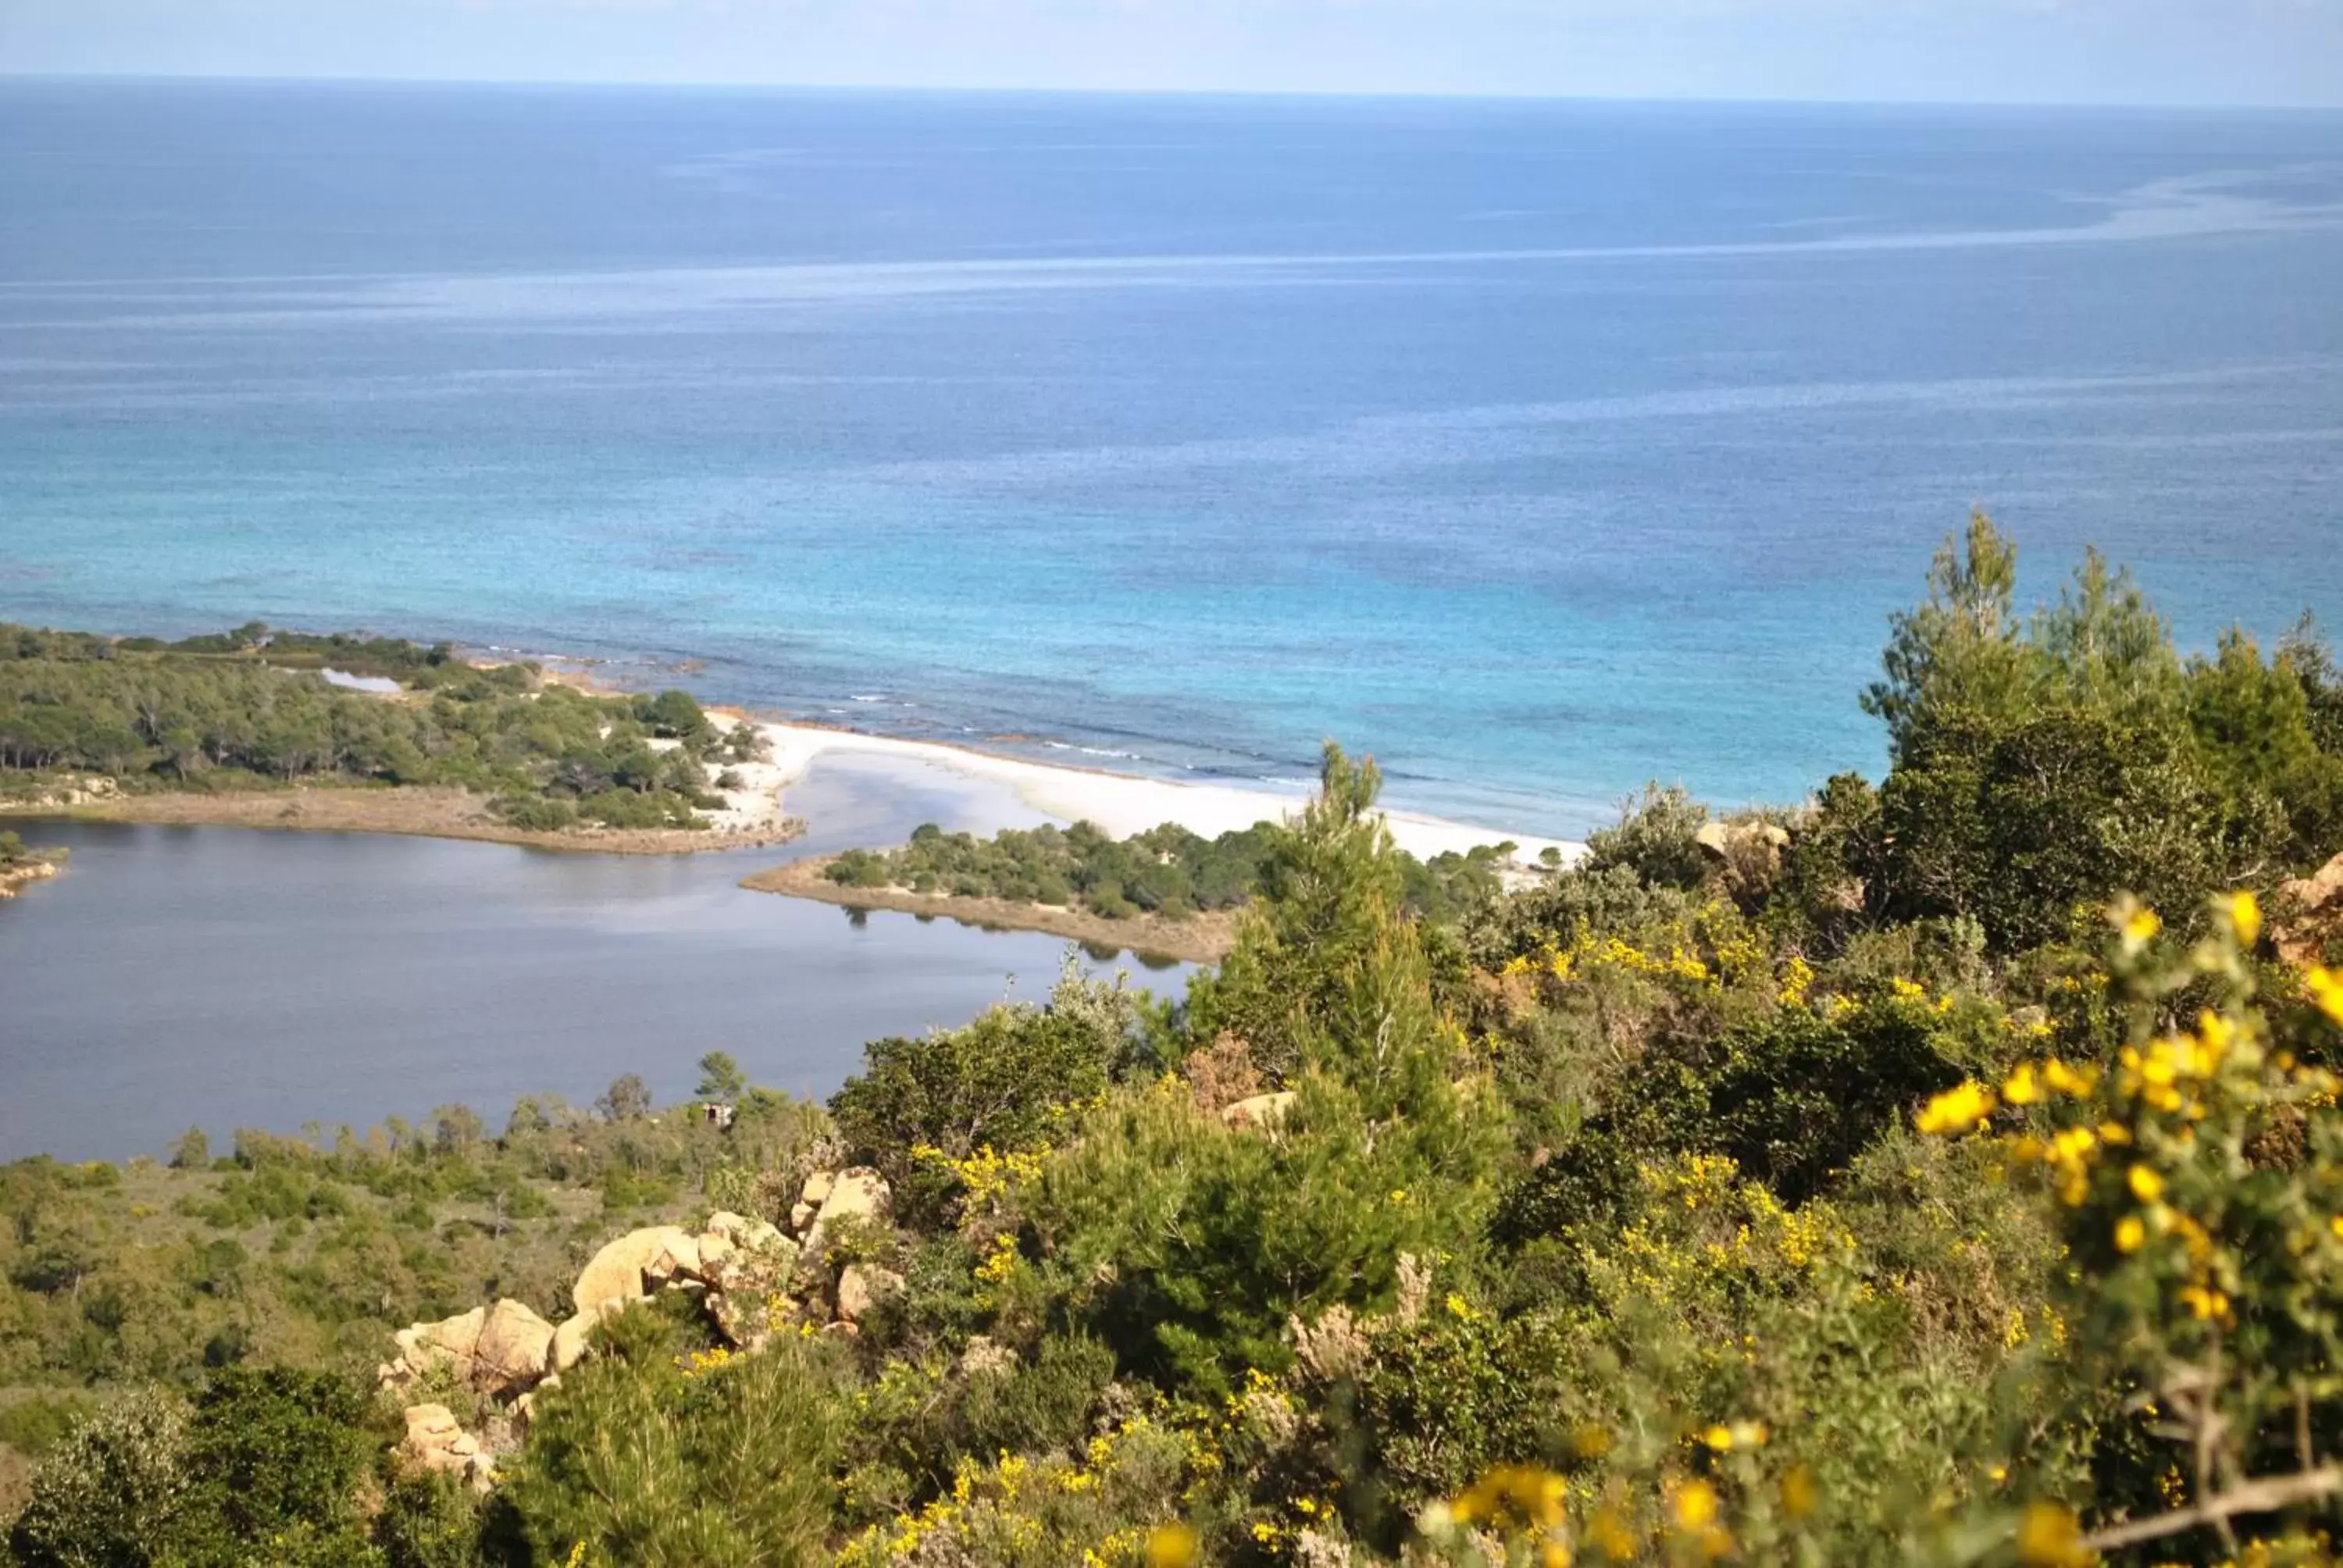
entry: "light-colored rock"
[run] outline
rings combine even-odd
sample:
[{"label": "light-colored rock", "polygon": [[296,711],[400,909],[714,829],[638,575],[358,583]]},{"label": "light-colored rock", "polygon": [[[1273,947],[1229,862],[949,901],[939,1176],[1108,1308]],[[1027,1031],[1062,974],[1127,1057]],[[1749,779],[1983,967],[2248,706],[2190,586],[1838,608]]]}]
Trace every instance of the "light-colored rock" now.
[{"label": "light-colored rock", "polygon": [[567,1372],[582,1361],[588,1348],[591,1332],[599,1321],[598,1314],[578,1313],[566,1320],[557,1327],[549,1355],[549,1362],[555,1373]]},{"label": "light-colored rock", "polygon": [[988,1336],[972,1336],[956,1365],[960,1374],[965,1378],[1006,1374],[1014,1371],[1020,1359],[1013,1349],[1001,1345]]},{"label": "light-colored rock", "polygon": [[720,1236],[737,1245],[742,1233],[754,1222],[746,1217],[726,1211],[719,1211],[709,1215],[703,1232]]},{"label": "light-colored rock", "polygon": [[729,1235],[711,1230],[700,1235],[696,1241],[699,1276],[704,1280],[713,1280],[737,1251],[736,1244]]},{"label": "light-colored rock", "polygon": [[548,1358],[550,1372],[538,1386],[556,1386],[559,1373],[568,1371],[584,1358],[589,1348],[593,1330],[603,1320],[625,1309],[626,1302],[611,1301],[594,1310],[579,1312],[566,1320],[555,1329]]},{"label": "light-colored rock", "polygon": [[468,1381],[473,1372],[473,1356],[486,1314],[484,1309],[478,1308],[437,1322],[419,1322],[396,1332],[393,1335],[406,1375],[422,1375],[443,1364],[450,1366],[458,1378]]},{"label": "light-colored rock", "polygon": [[801,1258],[819,1263],[822,1259],[822,1246],[830,1229],[843,1220],[883,1221],[892,1198],[888,1183],[876,1170],[858,1166],[836,1175],[821,1202],[820,1210],[806,1237]]},{"label": "light-colored rock", "polygon": [[738,1239],[738,1243],[744,1251],[756,1252],[777,1247],[785,1246],[794,1250],[796,1243],[785,1235],[779,1228],[769,1221],[759,1220],[751,1222]]},{"label": "light-colored rock", "polygon": [[477,1355],[477,1346],[484,1329],[487,1314],[484,1309],[476,1307],[468,1312],[435,1323],[417,1325],[427,1342],[442,1347],[459,1359]]},{"label": "light-colored rock", "polygon": [[1792,842],[1791,833],[1778,824],[1758,821],[1736,823],[1715,820],[1704,823],[1694,837],[1700,849],[1721,860],[1728,860],[1745,849],[1759,849],[1777,853]]},{"label": "light-colored rock", "polygon": [[406,1435],[399,1452],[407,1462],[422,1469],[458,1472],[464,1470],[466,1460],[478,1452],[478,1443],[463,1429],[445,1404],[425,1403],[405,1410]]},{"label": "light-colored rock", "polygon": [[789,1227],[791,1231],[802,1233],[818,1211],[817,1206],[802,1201],[793,1204],[789,1217]]},{"label": "light-colored rock", "polygon": [[2343,854],[2338,854],[2310,877],[2282,882],[2277,890],[2269,934],[2280,958],[2298,966],[2319,961],[2331,941],[2343,931]]},{"label": "light-colored rock", "polygon": [[698,1279],[701,1266],[697,1238],[677,1228],[643,1268],[643,1276],[647,1285],[657,1285]]},{"label": "light-colored rock", "polygon": [[802,1185],[799,1201],[818,1211],[826,1201],[837,1180],[837,1172],[818,1171],[809,1175]]},{"label": "light-colored rock", "polygon": [[661,1225],[631,1231],[605,1245],[584,1268],[573,1290],[573,1301],[579,1312],[594,1311],[611,1302],[628,1302],[646,1296],[645,1270],[673,1243],[690,1244],[691,1237],[679,1227]]},{"label": "light-colored rock", "polygon": [[556,1328],[522,1302],[503,1298],[490,1311],[478,1335],[475,1359],[475,1382],[481,1387],[498,1392],[533,1386],[548,1369],[548,1360]]},{"label": "light-colored rock", "polygon": [[1224,1123],[1232,1128],[1271,1128],[1282,1122],[1298,1098],[1297,1091],[1282,1091],[1252,1096],[1224,1107],[1221,1113]]},{"label": "light-colored rock", "polygon": [[843,1320],[859,1322],[880,1306],[900,1295],[906,1286],[902,1275],[875,1265],[858,1263],[850,1265],[842,1271],[837,1289],[838,1315]]}]

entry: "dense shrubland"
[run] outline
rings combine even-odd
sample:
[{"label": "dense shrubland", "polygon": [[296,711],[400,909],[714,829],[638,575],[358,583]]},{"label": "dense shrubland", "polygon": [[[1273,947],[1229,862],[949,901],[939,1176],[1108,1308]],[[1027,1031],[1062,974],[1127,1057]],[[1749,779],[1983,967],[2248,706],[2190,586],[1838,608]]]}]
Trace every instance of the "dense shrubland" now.
[{"label": "dense shrubland", "polygon": [[[1232,956],[1175,1008],[1070,977],[1044,1006],[1001,1009],[963,1030],[879,1043],[827,1112],[751,1093],[731,1131],[645,1121],[631,1093],[589,1121],[520,1115],[501,1140],[463,1119],[382,1148],[183,1150],[183,1172],[15,1167],[0,1353],[20,1386],[9,1442],[45,1451],[12,1541],[21,1563],[954,1564],[1509,1563],[2009,1563],[2324,1562],[2343,1483],[2343,1127],[2335,1108],[2343,981],[2292,878],[2338,851],[2338,684],[2308,638],[2184,660],[2125,579],[2088,562],[2057,606],[2020,618],[2006,545],[1983,524],[1937,561],[1927,603],[1898,622],[1871,707],[1890,727],[1889,776],[1835,779],[1809,803],[1718,825],[1681,792],[1650,792],[1574,867],[1433,920],[1411,912],[1366,764],[1329,749],[1322,794],[1294,825],[1262,835],[1261,885]],[[809,1161],[875,1164],[895,1187],[892,1216],[835,1237],[816,1267],[885,1266],[905,1287],[850,1334],[805,1328],[760,1355],[725,1358],[679,1296],[612,1319],[596,1358],[551,1392],[488,1500],[397,1474],[387,1412],[357,1413],[334,1376],[414,1300],[460,1306],[564,1239],[567,1264],[628,1204],[785,1214]],[[241,1262],[184,1227],[175,1242],[134,1238],[139,1184],[181,1192],[184,1224],[236,1229]],[[365,1312],[366,1287],[433,1268],[452,1237],[464,1270]],[[488,1207],[503,1172],[554,1211],[500,1234]],[[171,1292],[226,1272],[239,1282],[177,1327]],[[314,1250],[369,1222],[384,1239],[338,1265]]]},{"label": "dense shrubland", "polygon": [[[529,664],[473,668],[443,645],[273,631],[258,625],[170,644],[0,625],[0,794],[41,795],[59,776],[106,776],[130,789],[224,790],[310,783],[453,786],[494,798],[515,827],[552,830],[585,822],[624,828],[694,827],[697,809],[714,806],[706,769],[734,755],[749,732],[719,733],[688,693],[600,698],[543,680]],[[405,690],[393,699],[328,684],[319,670],[397,680]]]},{"label": "dense shrubland", "polygon": [[[1235,909],[1262,891],[1276,829],[1268,822],[1209,839],[1172,822],[1118,841],[1088,821],[1064,829],[1005,829],[988,840],[924,824],[907,844],[889,850],[851,849],[832,859],[823,874],[846,888],[889,889],[943,897],[995,899],[1077,909],[1113,920],[1144,913],[1172,919]],[[1441,854],[1426,861],[1399,851],[1403,906],[1411,915],[1447,920],[1499,891],[1499,869],[1515,847],[1505,843]]]}]

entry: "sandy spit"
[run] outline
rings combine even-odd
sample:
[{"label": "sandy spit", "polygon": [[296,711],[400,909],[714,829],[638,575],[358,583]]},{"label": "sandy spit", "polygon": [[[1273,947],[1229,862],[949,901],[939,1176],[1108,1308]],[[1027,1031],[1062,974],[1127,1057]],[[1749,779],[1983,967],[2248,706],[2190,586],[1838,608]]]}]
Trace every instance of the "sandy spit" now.
[{"label": "sandy spit", "polygon": [[[1206,838],[1282,819],[1303,804],[1300,795],[1222,784],[1192,783],[1033,761],[936,742],[881,737],[812,725],[759,721],[758,725],[770,749],[769,763],[783,789],[799,780],[817,759],[829,755],[863,755],[921,763],[972,781],[1006,786],[1029,809],[1069,823],[1087,819],[1118,839],[1173,821]],[[1502,831],[1413,813],[1390,812],[1386,819],[1398,846],[1421,858],[1513,840],[1518,859],[1532,862],[1549,846],[1569,859],[1584,848],[1569,841]]]}]

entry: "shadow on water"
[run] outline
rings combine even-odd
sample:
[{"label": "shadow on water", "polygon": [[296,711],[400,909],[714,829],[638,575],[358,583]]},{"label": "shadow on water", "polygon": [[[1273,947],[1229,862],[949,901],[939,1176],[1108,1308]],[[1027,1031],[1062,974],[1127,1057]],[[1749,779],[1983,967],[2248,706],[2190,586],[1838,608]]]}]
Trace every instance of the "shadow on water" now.
[{"label": "shadow on water", "polygon": [[[866,1040],[962,1021],[992,1001],[1045,995],[1069,944],[1043,934],[985,931],[886,911],[861,911],[739,890],[738,879],[784,856],[754,850],[673,858],[574,855],[445,840],[219,829],[37,823],[27,837],[73,850],[71,870],[0,911],[0,1160],[44,1151],[72,1159],[156,1152],[191,1123],[220,1134],[242,1124],[289,1131],[308,1121],[362,1124],[460,1101],[494,1121],[518,1095],[552,1091],[583,1104],[621,1072],[641,1072],[663,1101],[688,1095],[705,1050],[729,1050],[756,1081],[804,1095],[827,1095],[857,1066]],[[921,820],[958,826],[1001,805],[900,770],[840,760],[812,774],[789,802],[820,826],[789,854],[901,839]],[[1183,988],[1188,968],[1140,959],[1152,990]],[[1091,948],[1085,967],[1111,973],[1119,960]]]}]

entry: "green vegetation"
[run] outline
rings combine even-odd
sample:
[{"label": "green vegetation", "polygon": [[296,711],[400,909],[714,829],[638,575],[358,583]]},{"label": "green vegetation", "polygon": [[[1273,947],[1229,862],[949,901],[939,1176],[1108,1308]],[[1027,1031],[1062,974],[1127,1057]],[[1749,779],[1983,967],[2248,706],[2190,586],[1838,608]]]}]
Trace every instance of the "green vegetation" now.
[{"label": "green vegetation", "polygon": [[[985,898],[1081,910],[1113,920],[1145,913],[1175,920],[1238,907],[1261,893],[1279,829],[1267,822],[1208,839],[1172,822],[1118,841],[1092,824],[1081,821],[1067,829],[1005,829],[988,840],[923,823],[907,845],[886,850],[851,849],[833,859],[824,874],[841,886],[962,898]],[[1404,908],[1411,913],[1445,921],[1501,891],[1497,868],[1514,849],[1508,843],[1438,855],[1427,862],[1401,853]]]},{"label": "green vegetation", "polygon": [[[541,680],[534,665],[472,668],[443,646],[273,631],[257,625],[171,644],[0,625],[0,795],[37,796],[56,775],[104,775],[127,789],[222,791],[309,783],[452,786],[496,798],[499,812],[517,828],[552,831],[588,822],[619,828],[689,828],[701,824],[695,811],[719,804],[708,787],[708,769],[741,757],[749,730],[720,736],[688,694],[674,690],[653,697],[595,697]],[[326,668],[400,682],[401,693],[390,698],[331,685],[317,672]]]},{"label": "green vegetation", "polygon": [[[1573,867],[1437,919],[1410,909],[1370,764],[1328,749],[1321,793],[1293,826],[1264,829],[1236,950],[1175,1008],[1069,974],[1043,1005],[999,1008],[965,1029],[879,1042],[826,1112],[749,1089],[730,1130],[646,1114],[639,1086],[614,1085],[598,1120],[522,1108],[499,1139],[468,1114],[328,1150],[248,1137],[223,1161],[191,1137],[172,1171],[20,1164],[0,1183],[6,1442],[45,1448],[9,1542],[22,1568],[65,1563],[1148,1564],[2328,1563],[2343,1502],[2343,979],[2279,884],[2337,852],[2338,684],[2312,641],[2184,660],[2122,579],[2088,562],[2062,604],[2028,621],[2012,613],[2006,545],[1982,523],[1938,561],[1928,604],[1898,622],[1874,706],[1894,742],[1886,779],[1837,779],[1800,807],[1717,822],[1681,792],[1650,791]],[[734,1355],[679,1292],[605,1323],[599,1354],[546,1390],[488,1499],[399,1474],[387,1407],[364,1412],[336,1377],[379,1354],[392,1322],[507,1293],[543,1302],[588,1246],[636,1216],[726,1209],[785,1222],[805,1171],[873,1164],[893,1183],[892,1210],[829,1232],[768,1347]],[[847,1264],[900,1279],[848,1332],[821,1325]],[[706,1083],[734,1089],[739,1065],[711,1052]]]},{"label": "green vegetation", "polygon": [[65,859],[66,852],[61,849],[45,849],[26,844],[15,831],[0,831],[0,873]]}]

